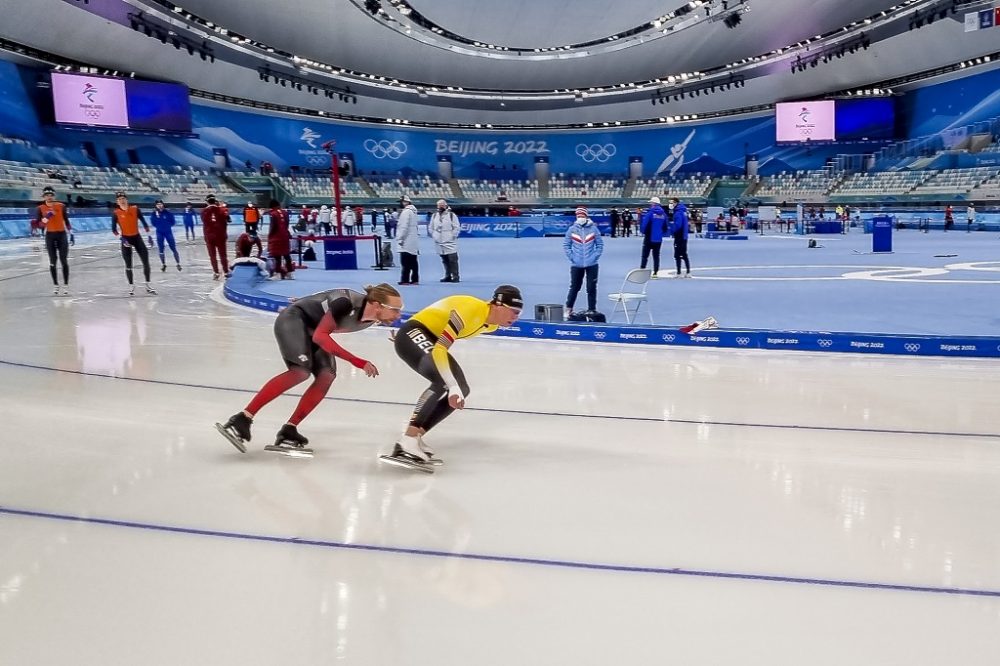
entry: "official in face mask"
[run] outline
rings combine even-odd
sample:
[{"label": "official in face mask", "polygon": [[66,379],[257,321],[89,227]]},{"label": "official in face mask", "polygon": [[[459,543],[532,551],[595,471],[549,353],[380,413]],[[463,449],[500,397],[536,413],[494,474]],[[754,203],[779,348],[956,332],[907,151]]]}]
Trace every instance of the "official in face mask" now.
[{"label": "official in face mask", "polygon": [[457,241],[460,231],[460,224],[456,215],[448,206],[447,202],[443,199],[437,201],[437,208],[430,221],[429,226],[430,234],[435,242],[438,253],[443,263],[445,275],[440,282],[460,282],[457,246]]}]

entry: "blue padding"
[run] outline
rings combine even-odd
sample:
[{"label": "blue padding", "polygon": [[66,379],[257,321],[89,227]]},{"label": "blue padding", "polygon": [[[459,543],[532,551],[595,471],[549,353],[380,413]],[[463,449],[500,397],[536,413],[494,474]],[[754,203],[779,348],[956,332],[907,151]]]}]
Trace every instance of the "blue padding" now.
[{"label": "blue padding", "polygon": [[[1000,337],[956,337],[838,332],[712,329],[693,335],[684,334],[674,327],[605,324],[561,323],[521,320],[513,326],[498,330],[494,335],[526,338],[628,344],[643,344],[696,347],[754,349],[778,349],[817,352],[838,352],[888,354],[918,356],[981,357],[1000,358]],[[288,299],[263,292],[258,287],[264,280],[255,266],[235,266],[224,286],[225,297],[236,303],[265,311],[276,312],[290,304]]]},{"label": "blue padding", "polygon": [[704,234],[704,238],[708,239],[725,240],[748,240],[748,236],[738,234],[734,232],[708,232]]}]

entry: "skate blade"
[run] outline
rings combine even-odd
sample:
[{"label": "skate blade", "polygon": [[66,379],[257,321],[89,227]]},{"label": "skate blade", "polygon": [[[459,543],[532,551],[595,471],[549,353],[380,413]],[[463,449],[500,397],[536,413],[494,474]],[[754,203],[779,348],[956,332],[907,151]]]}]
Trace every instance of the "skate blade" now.
[{"label": "skate blade", "polygon": [[434,470],[432,466],[428,464],[413,462],[388,455],[380,455],[379,460],[388,464],[413,470],[418,470],[429,474],[433,474]]},{"label": "skate blade", "polygon": [[223,425],[219,423],[215,423],[215,426],[220,433],[238,450],[242,453],[246,453],[247,449],[241,440],[235,437],[225,429]]},{"label": "skate blade", "polygon": [[445,462],[441,459],[436,457],[430,457],[425,465],[438,466],[442,466]]},{"label": "skate blade", "polygon": [[313,450],[308,448],[294,448],[275,445],[267,445],[263,448],[267,451],[276,452],[291,458],[312,458],[314,454]]}]

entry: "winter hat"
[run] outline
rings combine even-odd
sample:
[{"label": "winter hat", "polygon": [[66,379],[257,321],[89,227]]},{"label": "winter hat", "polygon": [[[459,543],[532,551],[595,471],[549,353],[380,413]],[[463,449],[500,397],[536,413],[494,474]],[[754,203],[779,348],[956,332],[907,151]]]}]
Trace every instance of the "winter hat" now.
[{"label": "winter hat", "polygon": [[523,302],[520,290],[516,287],[511,285],[502,285],[497,287],[494,293],[492,301],[493,303],[513,308],[519,309],[523,309]]},{"label": "winter hat", "polygon": [[661,200],[658,196],[654,196],[649,199],[648,203],[659,205],[661,204]]},{"label": "winter hat", "polygon": [[43,195],[50,194],[55,194],[55,192],[54,188],[50,186],[46,186],[43,190]]},{"label": "winter hat", "polygon": [[576,217],[589,217],[588,210],[585,206],[580,206],[576,208]]}]

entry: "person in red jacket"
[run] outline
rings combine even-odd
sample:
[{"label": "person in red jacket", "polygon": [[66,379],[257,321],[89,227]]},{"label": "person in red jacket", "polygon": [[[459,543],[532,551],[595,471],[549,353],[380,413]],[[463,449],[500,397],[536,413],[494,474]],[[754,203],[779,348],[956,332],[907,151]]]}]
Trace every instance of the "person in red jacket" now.
[{"label": "person in red jacket", "polygon": [[217,280],[220,278],[219,261],[221,261],[222,271],[228,278],[229,270],[226,245],[227,235],[226,229],[228,216],[219,204],[215,196],[209,195],[206,199],[207,206],[201,211],[201,217],[203,224],[203,233],[214,275],[213,279]]},{"label": "person in red jacket", "polygon": [[257,235],[244,232],[237,239],[235,243],[236,257],[241,258],[251,257],[254,247],[256,247],[256,257],[260,258],[262,254],[262,243]]},{"label": "person in red jacket", "polygon": [[[281,279],[291,278],[294,270],[291,258],[291,236],[287,214],[282,210],[278,201],[271,199],[269,212],[270,220],[268,236],[268,253],[274,263],[274,271],[280,274]],[[283,258],[285,262],[285,267],[281,267]]]}]

